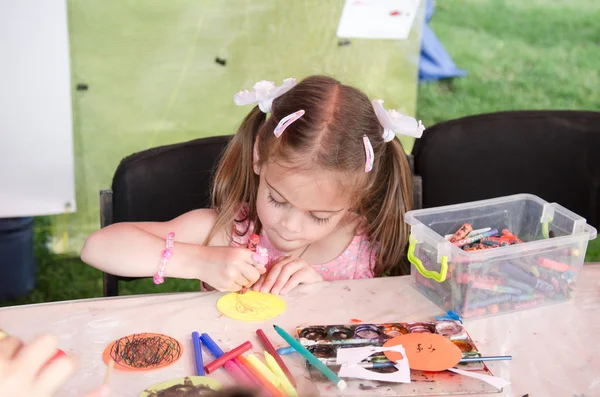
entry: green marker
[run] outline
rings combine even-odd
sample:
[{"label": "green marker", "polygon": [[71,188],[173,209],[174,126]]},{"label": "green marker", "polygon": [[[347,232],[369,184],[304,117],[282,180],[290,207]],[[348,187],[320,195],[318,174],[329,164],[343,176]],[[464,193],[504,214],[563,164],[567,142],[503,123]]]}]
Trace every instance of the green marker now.
[{"label": "green marker", "polygon": [[341,390],[345,389],[347,386],[346,382],[339,377],[328,367],[324,364],[294,338],[280,327],[273,325],[275,331],[299,353],[305,358],[316,368],[321,372]]}]

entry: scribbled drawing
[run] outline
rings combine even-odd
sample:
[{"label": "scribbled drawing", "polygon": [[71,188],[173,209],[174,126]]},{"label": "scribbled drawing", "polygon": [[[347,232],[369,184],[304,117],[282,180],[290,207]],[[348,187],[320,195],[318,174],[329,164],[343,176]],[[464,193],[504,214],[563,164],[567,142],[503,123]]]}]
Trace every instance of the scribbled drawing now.
[{"label": "scribbled drawing", "polygon": [[183,378],[183,383],[175,384],[165,388],[157,389],[154,388],[145,390],[146,393],[148,393],[146,397],[194,397],[207,396],[212,394],[214,390],[209,386],[202,384],[195,385],[190,377]]},{"label": "scribbled drawing", "polygon": [[182,352],[182,348],[179,342],[173,338],[165,335],[144,333],[145,334],[135,334],[126,336],[117,340],[111,344],[109,354],[112,359],[117,364],[127,369],[151,369],[163,367],[173,363],[181,357]]},{"label": "scribbled drawing", "polygon": [[263,312],[268,309],[268,306],[261,302],[254,299],[246,299],[244,294],[237,294],[236,299],[236,303],[235,308],[239,313],[256,315]]},{"label": "scribbled drawing", "polygon": [[286,304],[281,297],[270,294],[266,294],[255,291],[248,291],[244,294],[234,293],[230,293],[221,297],[217,303],[217,307],[220,312],[232,318],[244,321],[263,321],[277,316],[285,310]]}]

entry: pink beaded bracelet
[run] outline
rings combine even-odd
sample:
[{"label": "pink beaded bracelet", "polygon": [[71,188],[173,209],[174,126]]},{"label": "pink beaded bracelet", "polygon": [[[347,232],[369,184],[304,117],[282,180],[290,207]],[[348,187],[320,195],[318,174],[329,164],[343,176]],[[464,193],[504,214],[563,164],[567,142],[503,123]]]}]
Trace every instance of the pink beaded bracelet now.
[{"label": "pink beaded bracelet", "polygon": [[172,250],[174,243],[174,239],[175,233],[171,232],[167,235],[166,242],[166,249],[162,251],[160,267],[156,274],[155,274],[153,279],[155,284],[162,284],[164,281],[164,275],[167,261],[173,254]]}]

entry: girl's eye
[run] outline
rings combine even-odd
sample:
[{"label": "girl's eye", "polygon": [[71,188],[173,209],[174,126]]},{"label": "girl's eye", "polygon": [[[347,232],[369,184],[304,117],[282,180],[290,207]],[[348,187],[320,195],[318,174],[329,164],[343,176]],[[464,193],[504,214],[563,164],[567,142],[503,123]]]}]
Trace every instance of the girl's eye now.
[{"label": "girl's eye", "polygon": [[322,225],[328,222],[329,222],[330,218],[321,218],[314,216],[316,215],[310,214],[310,216],[318,225]]},{"label": "girl's eye", "polygon": [[272,204],[277,207],[281,207],[285,205],[287,204],[284,202],[280,202],[276,200],[272,197],[270,193],[268,195],[268,201]]},{"label": "girl's eye", "polygon": [[[321,218],[316,216],[312,214],[309,214],[310,218],[319,225],[321,225],[325,224],[329,222],[330,218]],[[276,207],[282,207],[287,205],[288,203],[275,200],[269,192],[268,197],[268,201],[273,205]]]}]

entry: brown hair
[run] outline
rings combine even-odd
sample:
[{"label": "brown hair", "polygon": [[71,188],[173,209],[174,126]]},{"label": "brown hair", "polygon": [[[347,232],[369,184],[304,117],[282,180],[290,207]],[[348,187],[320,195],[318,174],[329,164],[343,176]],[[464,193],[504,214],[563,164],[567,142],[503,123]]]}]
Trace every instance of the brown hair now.
[{"label": "brown hair", "polygon": [[[256,198],[259,180],[252,167],[254,141],[259,137],[259,156],[261,163],[273,159],[294,164],[300,167],[326,169],[342,173],[351,193],[354,205],[352,209],[366,220],[363,226],[373,249],[376,243],[380,244],[376,258],[375,275],[407,273],[407,269],[400,269],[408,237],[408,229],[403,216],[412,206],[412,177],[406,156],[400,142],[397,138],[387,143],[383,141],[383,129],[376,116],[370,100],[364,93],[327,76],[312,76],[303,80],[288,92],[273,101],[271,116],[267,119],[265,114],[256,106],[246,117],[229,144],[217,169],[212,194],[212,205],[218,212],[216,222],[207,240],[211,240],[218,231],[228,229],[237,219],[241,203],[247,203],[248,214],[244,220],[249,219],[260,225],[256,212]],[[278,122],[286,116],[301,109],[305,110],[305,114],[287,128],[279,139],[274,136],[273,131]],[[363,141],[365,135],[370,139],[374,153],[374,165],[371,172],[365,173],[365,152]]]}]

